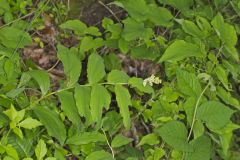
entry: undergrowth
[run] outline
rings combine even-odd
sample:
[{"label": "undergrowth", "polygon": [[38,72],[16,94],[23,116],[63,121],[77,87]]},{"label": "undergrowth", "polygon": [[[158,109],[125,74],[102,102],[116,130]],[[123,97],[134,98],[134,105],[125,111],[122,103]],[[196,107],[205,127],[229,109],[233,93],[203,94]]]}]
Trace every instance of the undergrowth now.
[{"label": "undergrowth", "polygon": [[[110,12],[112,18],[106,17],[101,21],[100,26],[90,26],[79,20],[66,20],[68,7],[67,3],[48,1],[14,0],[0,0],[0,7],[0,142],[0,159],[6,160],[31,159],[61,160],[69,159],[104,160],[170,160],[215,160],[219,159],[230,160],[236,160],[240,158],[239,119],[240,77],[239,48],[238,37],[240,33],[240,0],[120,0],[106,4],[98,2]],[[52,18],[58,31],[56,41],[53,45],[57,52],[57,62],[53,67],[57,67],[64,71],[64,78],[55,78],[50,71],[39,66],[32,61],[24,59],[22,54],[27,47],[31,47],[33,43],[42,49],[48,44],[35,36],[37,32],[50,30],[43,19],[43,14]],[[150,64],[160,67],[158,71],[144,74],[129,74],[129,66],[123,62],[130,59],[136,63],[143,63],[143,68]],[[111,10],[111,6],[117,7],[121,12],[121,17]],[[74,39],[74,43],[66,44],[64,40]]]}]

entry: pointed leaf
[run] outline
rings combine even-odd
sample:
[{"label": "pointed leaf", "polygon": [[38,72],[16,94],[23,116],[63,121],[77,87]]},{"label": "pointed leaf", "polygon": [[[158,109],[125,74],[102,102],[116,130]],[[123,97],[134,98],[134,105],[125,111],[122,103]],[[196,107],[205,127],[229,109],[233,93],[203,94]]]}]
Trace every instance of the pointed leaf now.
[{"label": "pointed leaf", "polygon": [[38,142],[38,143],[35,149],[35,154],[37,158],[37,160],[42,160],[46,154],[47,152],[47,148],[45,143],[41,138]]}]

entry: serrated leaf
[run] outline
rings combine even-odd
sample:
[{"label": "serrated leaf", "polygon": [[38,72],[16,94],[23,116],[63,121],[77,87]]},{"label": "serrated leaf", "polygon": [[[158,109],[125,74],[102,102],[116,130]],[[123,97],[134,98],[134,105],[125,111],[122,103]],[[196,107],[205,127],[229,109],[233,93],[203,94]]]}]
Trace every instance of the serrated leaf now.
[{"label": "serrated leaf", "polygon": [[42,94],[43,95],[47,94],[48,91],[50,86],[50,81],[49,76],[47,72],[42,70],[33,70],[26,73],[29,74],[38,84],[41,90]]},{"label": "serrated leaf", "polygon": [[58,58],[62,61],[64,69],[64,72],[67,78],[68,82],[68,84],[66,85],[70,86],[74,85],[78,80],[81,73],[82,65],[80,60],[75,53],[72,52],[67,48],[61,45],[59,45],[57,46],[58,50]]},{"label": "serrated leaf", "polygon": [[94,121],[99,123],[101,121],[102,115],[102,110],[104,106],[107,110],[108,109],[110,104],[111,98],[110,94],[109,93],[105,87],[101,85],[95,85],[92,87],[91,98],[90,105],[92,117]]},{"label": "serrated leaf", "polygon": [[176,150],[187,152],[192,152],[193,150],[190,144],[188,144],[187,135],[187,130],[184,124],[178,121],[171,121],[165,124],[161,127],[156,130],[156,131],[162,138],[165,142]]},{"label": "serrated leaf", "polygon": [[120,85],[116,85],[115,88],[116,99],[119,107],[120,109],[120,113],[123,118],[123,123],[126,129],[130,129],[130,116],[129,109],[128,107],[133,104],[131,102],[131,97],[127,89]]},{"label": "serrated leaf", "polygon": [[106,74],[105,69],[104,62],[102,58],[102,57],[97,54],[94,53],[89,56],[87,68],[87,74],[88,80],[90,84],[94,84],[100,81]]},{"label": "serrated leaf", "polygon": [[107,81],[110,83],[127,83],[129,78],[129,77],[125,72],[118,70],[113,70],[108,74]]},{"label": "serrated leaf", "polygon": [[210,138],[209,138],[206,136],[202,136],[198,138],[191,141],[190,144],[193,148],[193,152],[190,152],[186,153],[186,155],[185,160],[210,160],[211,156],[211,142]]},{"label": "serrated leaf", "polygon": [[84,33],[84,32],[87,28],[86,24],[85,24],[79,20],[69,20],[67,21],[59,26],[61,27],[59,28],[72,30],[76,33],[74,34],[83,35]]},{"label": "serrated leaf", "polygon": [[27,118],[18,124],[18,126],[28,129],[32,129],[42,125],[39,121],[30,117],[28,118]]},{"label": "serrated leaf", "polygon": [[57,113],[53,111],[46,107],[40,106],[38,106],[34,108],[34,112],[37,116],[38,118],[45,127],[47,130],[49,135],[54,137],[58,139],[61,144],[63,144],[66,138],[66,131],[65,127],[63,123],[60,119]]},{"label": "serrated leaf", "polygon": [[116,148],[129,144],[132,140],[133,142],[133,139],[129,138],[126,137],[120,134],[119,134],[115,136],[111,143],[111,147]]},{"label": "serrated leaf", "polygon": [[80,145],[92,143],[101,142],[106,142],[106,139],[104,135],[98,132],[84,132],[78,135],[75,135],[67,139],[66,144],[75,145]]},{"label": "serrated leaf", "polygon": [[198,57],[202,58],[206,55],[205,51],[201,51],[203,50],[197,45],[192,43],[186,42],[183,40],[177,40],[171,44],[166,50],[160,59],[160,62],[169,61],[179,61],[189,57]]},{"label": "serrated leaf", "polygon": [[64,113],[74,125],[79,127],[81,123],[81,120],[79,115],[78,112],[76,105],[75,100],[72,93],[67,91],[64,91],[59,93],[58,92],[58,96],[61,104],[61,107],[64,112]]},{"label": "serrated leaf", "polygon": [[206,122],[207,126],[211,129],[219,129],[223,127],[230,122],[230,118],[234,111],[227,107],[223,104],[217,101],[210,101],[203,103],[198,109],[197,115],[197,119],[201,120],[204,122]]},{"label": "serrated leaf", "polygon": [[102,150],[103,151],[97,151],[93,152],[89,155],[87,156],[85,160],[113,160],[113,158],[111,154]]},{"label": "serrated leaf", "polygon": [[200,39],[201,39],[205,38],[203,33],[198,27],[198,26],[191,21],[187,20],[184,20],[182,24],[181,24],[184,31],[189,34]]},{"label": "serrated leaf", "polygon": [[41,138],[38,142],[38,143],[35,149],[35,154],[37,158],[37,160],[42,160],[46,154],[47,152],[47,148],[45,143]]},{"label": "serrated leaf", "polygon": [[77,105],[78,112],[81,116],[86,118],[86,122],[87,124],[91,122],[92,120],[90,109],[90,103],[91,93],[91,89],[90,87],[77,85],[75,88],[75,92],[74,96],[76,103],[76,107]]},{"label": "serrated leaf", "polygon": [[228,82],[229,84],[228,79],[228,73],[222,66],[218,65],[217,65],[215,69],[215,72],[218,78],[223,85],[228,91],[229,89]]},{"label": "serrated leaf", "polygon": [[202,91],[200,83],[197,77],[194,73],[190,73],[186,71],[179,69],[178,69],[176,73],[177,76],[178,88],[181,92],[185,94],[185,95],[198,97],[201,93]]}]

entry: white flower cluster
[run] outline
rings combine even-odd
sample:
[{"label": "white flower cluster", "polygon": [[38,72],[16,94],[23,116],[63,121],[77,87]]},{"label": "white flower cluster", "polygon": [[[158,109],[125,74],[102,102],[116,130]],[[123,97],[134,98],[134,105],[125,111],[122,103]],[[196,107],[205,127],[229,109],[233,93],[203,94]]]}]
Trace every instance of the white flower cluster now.
[{"label": "white flower cluster", "polygon": [[162,81],[159,77],[155,77],[155,75],[151,75],[151,77],[146,78],[143,82],[143,86],[146,86],[148,83],[151,87],[153,84],[158,84],[162,83]]}]

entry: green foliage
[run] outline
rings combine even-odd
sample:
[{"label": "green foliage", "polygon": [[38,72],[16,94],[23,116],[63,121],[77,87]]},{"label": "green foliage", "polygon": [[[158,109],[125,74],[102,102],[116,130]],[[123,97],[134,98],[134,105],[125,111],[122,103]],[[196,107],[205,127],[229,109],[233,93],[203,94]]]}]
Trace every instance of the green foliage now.
[{"label": "green foliage", "polygon": [[[113,14],[113,19],[105,17],[96,25],[90,26],[79,20],[60,20],[53,16],[63,17],[64,13],[58,3],[48,1],[34,2],[30,0],[0,0],[0,159],[7,160],[30,159],[44,160],[84,159],[89,160],[158,160],[162,159],[181,160],[202,160],[219,159],[230,160],[239,159],[238,143],[239,115],[240,104],[239,97],[239,82],[240,77],[238,36],[240,35],[239,19],[240,11],[240,2],[236,0],[216,0],[212,1],[196,0],[119,0],[109,4],[124,11],[121,17],[107,5],[104,6]],[[58,61],[54,67],[63,71],[61,78],[56,78],[52,73],[52,69],[46,70],[22,56],[30,49],[37,49],[35,34],[42,34],[56,28],[60,34],[53,34],[56,41],[49,48],[56,48],[56,57]],[[56,18],[51,29],[45,26],[48,21],[43,18],[45,13],[50,13],[50,17]],[[32,22],[26,21],[32,18]]]}]

